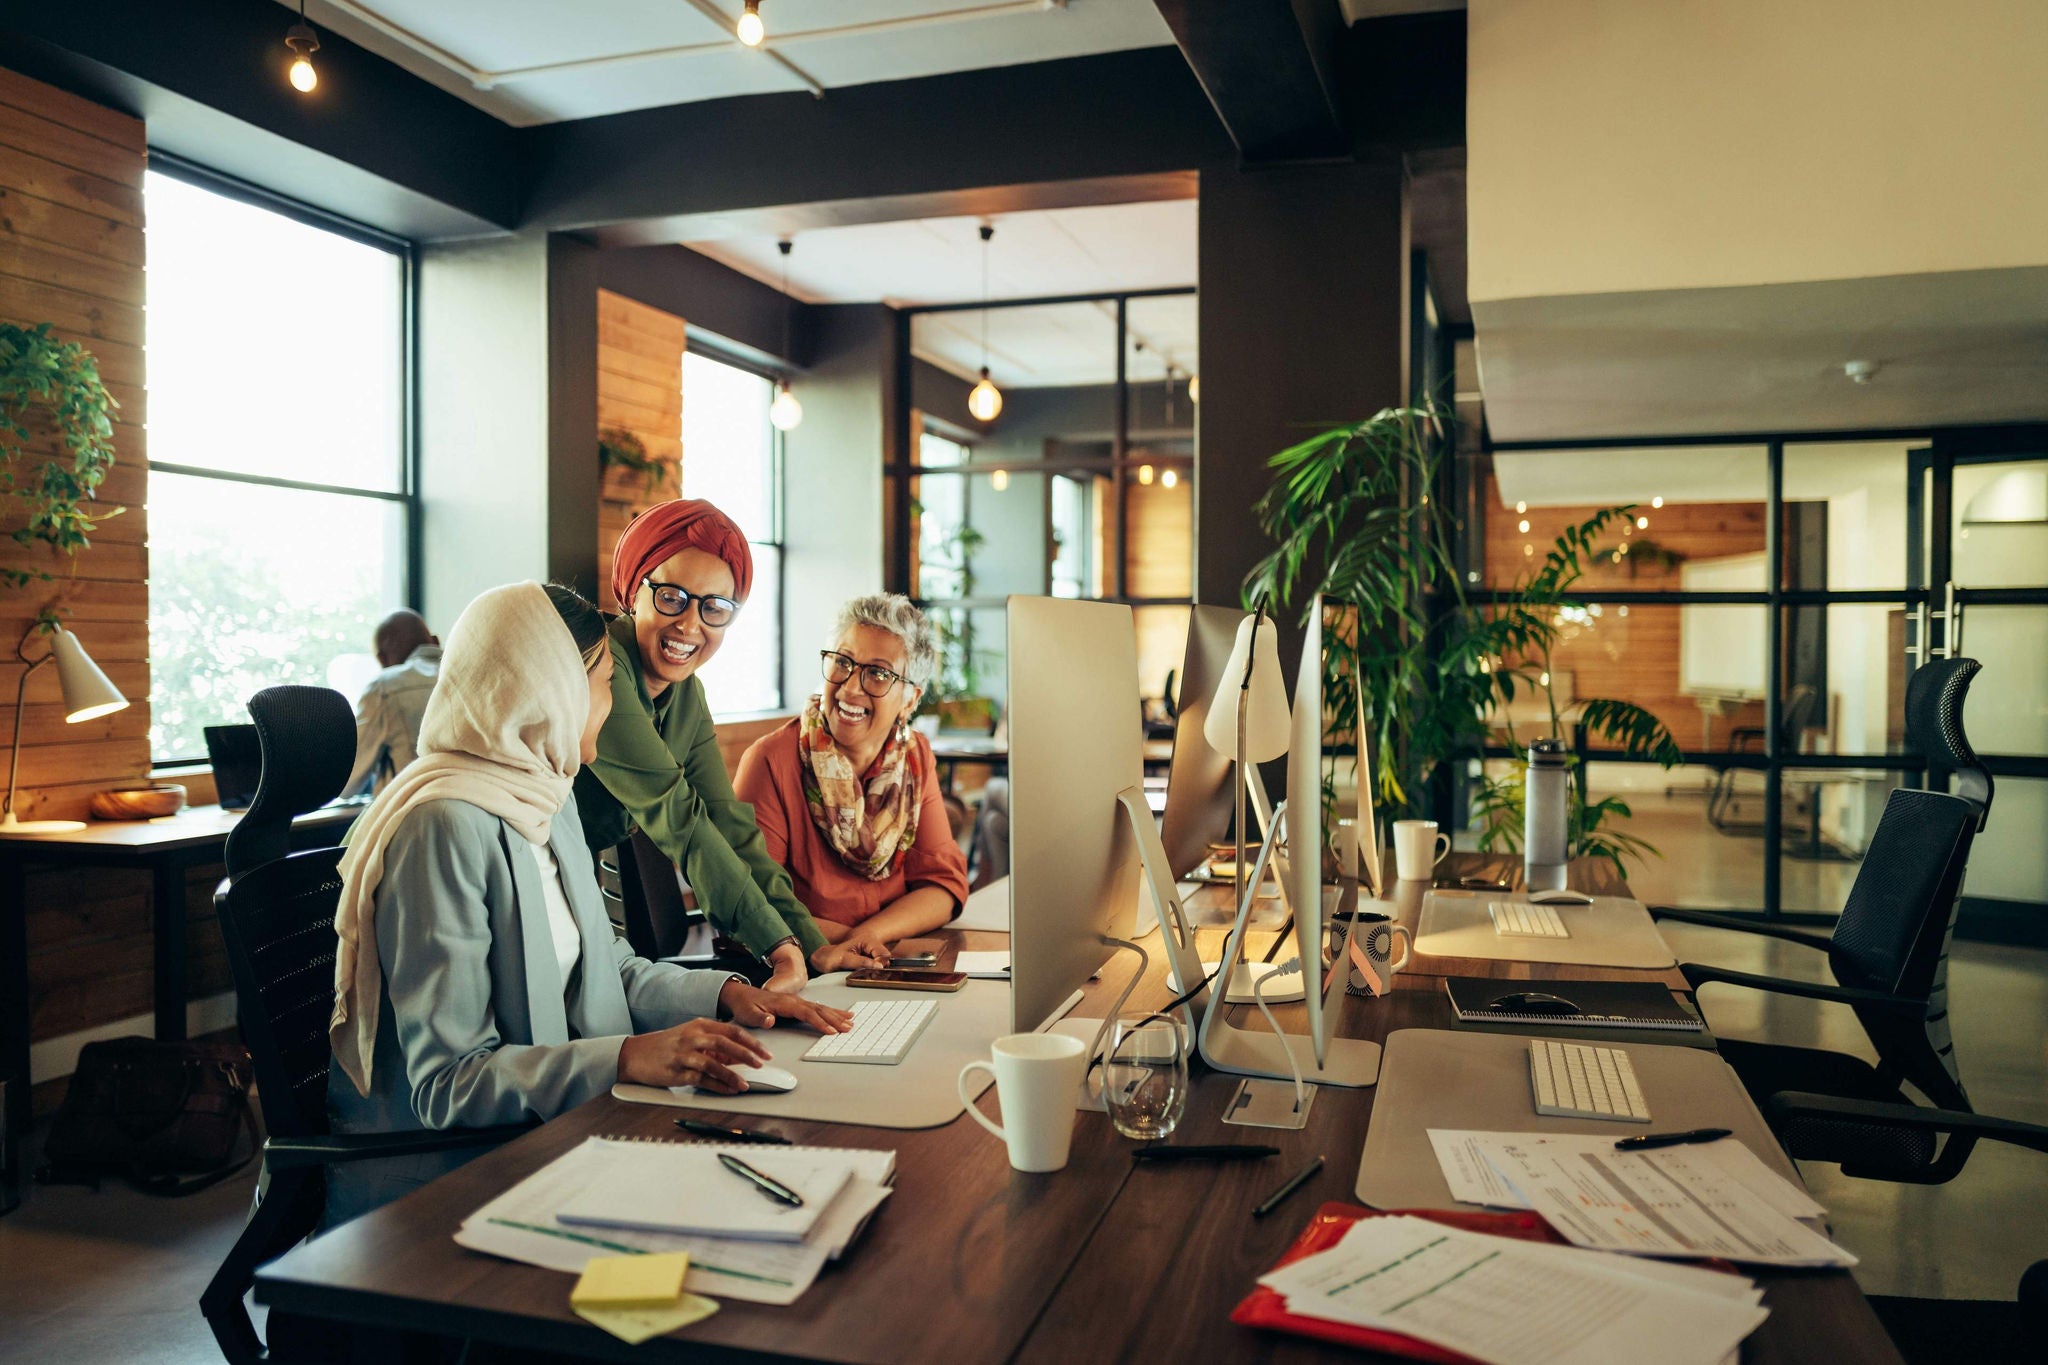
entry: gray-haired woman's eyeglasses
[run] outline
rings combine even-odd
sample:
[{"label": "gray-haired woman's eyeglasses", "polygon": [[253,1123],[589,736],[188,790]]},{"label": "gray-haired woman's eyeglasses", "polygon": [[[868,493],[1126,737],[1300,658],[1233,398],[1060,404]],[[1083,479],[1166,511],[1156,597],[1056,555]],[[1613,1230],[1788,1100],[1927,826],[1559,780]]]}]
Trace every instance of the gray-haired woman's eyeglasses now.
[{"label": "gray-haired woman's eyeglasses", "polygon": [[874,664],[861,664],[849,656],[833,650],[820,650],[821,672],[825,680],[836,685],[843,684],[856,672],[860,673],[862,691],[873,697],[881,697],[899,682],[909,682],[905,676],[883,666]]}]

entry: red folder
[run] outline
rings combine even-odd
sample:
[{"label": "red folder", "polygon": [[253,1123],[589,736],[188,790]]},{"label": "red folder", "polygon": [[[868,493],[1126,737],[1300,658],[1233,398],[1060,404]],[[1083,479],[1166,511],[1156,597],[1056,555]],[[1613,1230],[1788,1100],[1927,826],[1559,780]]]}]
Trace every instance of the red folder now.
[{"label": "red folder", "polygon": [[[1336,1245],[1353,1223],[1365,1218],[1398,1215],[1417,1217],[1467,1231],[1539,1242],[1568,1244],[1532,1212],[1472,1213],[1432,1210],[1380,1211],[1334,1202],[1324,1204],[1273,1268],[1277,1269]],[[1292,1314],[1279,1293],[1259,1285],[1231,1312],[1231,1320],[1242,1325],[1288,1332],[1345,1345],[1443,1365],[1476,1365],[1470,1357],[1400,1334]]]}]

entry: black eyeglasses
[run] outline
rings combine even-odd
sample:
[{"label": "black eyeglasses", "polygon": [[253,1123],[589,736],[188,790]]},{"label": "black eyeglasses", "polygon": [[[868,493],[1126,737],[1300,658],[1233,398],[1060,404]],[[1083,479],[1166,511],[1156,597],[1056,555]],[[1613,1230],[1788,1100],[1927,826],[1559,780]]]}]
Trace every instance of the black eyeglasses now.
[{"label": "black eyeglasses", "polygon": [[695,594],[675,585],[656,583],[651,578],[643,578],[643,584],[650,590],[655,611],[666,617],[680,617],[695,601],[700,622],[707,627],[722,627],[730,623],[739,611],[741,605],[728,597],[712,594]]},{"label": "black eyeglasses", "polygon": [[844,684],[856,671],[861,675],[861,689],[869,695],[878,698],[886,694],[896,683],[909,681],[905,676],[883,666],[874,664],[861,664],[849,656],[833,650],[820,650],[821,672],[825,680],[834,684]]}]

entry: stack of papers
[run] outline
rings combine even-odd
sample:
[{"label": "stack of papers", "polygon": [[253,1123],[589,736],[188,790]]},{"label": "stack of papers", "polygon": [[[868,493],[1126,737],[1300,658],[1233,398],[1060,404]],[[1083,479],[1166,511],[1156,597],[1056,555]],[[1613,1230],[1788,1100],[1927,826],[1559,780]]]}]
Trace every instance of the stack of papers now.
[{"label": "stack of papers", "polygon": [[[826,1263],[840,1257],[891,1191],[893,1151],[659,1142],[591,1138],[472,1213],[454,1237],[459,1245],[489,1254],[579,1275],[594,1256],[687,1252],[689,1263],[685,1287],[694,1293],[773,1304],[791,1304],[808,1288]],[[719,1152],[728,1152],[787,1183],[827,1192],[818,1201],[807,1197],[808,1229],[795,1240],[767,1240],[754,1222],[782,1208],[715,1163]],[[621,1203],[683,1215],[669,1225],[690,1224],[692,1231],[654,1230],[643,1215],[631,1227],[589,1221],[590,1211],[614,1211]],[[727,1208],[731,1223],[703,1215]]]},{"label": "stack of papers", "polygon": [[1755,1284],[1740,1276],[1471,1233],[1412,1216],[1361,1218],[1335,1246],[1264,1275],[1258,1282],[1282,1296],[1291,1314],[1409,1336],[1496,1365],[1642,1365],[1715,1365],[1734,1356],[1741,1341],[1768,1316]]},{"label": "stack of papers", "polygon": [[1795,1185],[1769,1169],[1737,1138],[1624,1153],[1605,1135],[1505,1133],[1431,1129],[1428,1133],[1453,1197],[1461,1202],[1534,1211],[1574,1245],[1598,1250],[1681,1258],[1719,1258],[1740,1263],[1793,1267],[1848,1267],[1857,1259],[1818,1230],[1826,1211]]}]

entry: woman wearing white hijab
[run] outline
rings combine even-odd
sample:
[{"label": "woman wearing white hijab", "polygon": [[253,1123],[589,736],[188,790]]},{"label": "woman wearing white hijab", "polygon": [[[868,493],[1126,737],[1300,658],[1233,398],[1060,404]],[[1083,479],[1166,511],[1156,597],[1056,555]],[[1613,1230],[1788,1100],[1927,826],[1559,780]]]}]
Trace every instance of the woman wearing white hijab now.
[{"label": "woman wearing white hijab", "polygon": [[[784,1018],[826,1033],[843,1030],[851,1017],[786,994],[768,995],[738,977],[642,960],[615,936],[601,904],[570,788],[580,763],[589,761],[609,708],[612,655],[597,610],[568,589],[525,583],[489,590],[474,601],[453,627],[421,729],[418,758],[383,790],[359,820],[342,861],[328,1107],[336,1132],[383,1132],[497,1125],[553,1117],[625,1081],[736,1093],[746,1084],[732,1068],[759,1065],[769,1056],[737,1023],[766,1028]],[[340,1166],[330,1175],[326,1216],[330,1225],[369,1210],[480,1153],[469,1150]]]}]

